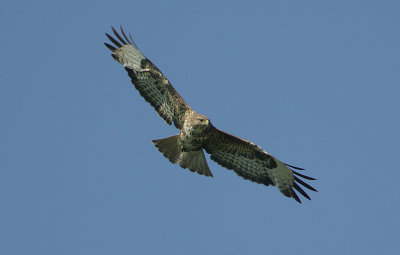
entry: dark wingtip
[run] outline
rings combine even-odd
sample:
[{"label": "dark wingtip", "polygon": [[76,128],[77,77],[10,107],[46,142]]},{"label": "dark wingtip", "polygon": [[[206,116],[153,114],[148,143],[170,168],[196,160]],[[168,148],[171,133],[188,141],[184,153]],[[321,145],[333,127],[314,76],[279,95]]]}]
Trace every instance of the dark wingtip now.
[{"label": "dark wingtip", "polygon": [[111,45],[107,43],[104,43],[106,47],[112,51],[113,52],[117,50],[116,48]]},{"label": "dark wingtip", "polygon": [[311,186],[295,176],[294,177],[295,181],[302,185],[308,189],[313,191],[317,191],[316,189]]},{"label": "dark wingtip", "polygon": [[299,193],[309,200],[311,200],[311,199],[307,193],[299,186],[295,183],[294,182],[293,186]]},{"label": "dark wingtip", "polygon": [[304,175],[297,172],[293,170],[290,171],[294,172],[292,173],[299,176],[305,179],[310,180],[317,180],[315,178]]},{"label": "dark wingtip", "polygon": [[126,34],[125,33],[121,25],[120,26],[120,30],[123,36],[129,44],[133,45],[134,43],[130,41]]},{"label": "dark wingtip", "polygon": [[111,55],[114,59],[114,60],[118,61],[118,59],[116,55],[115,54],[111,54]]},{"label": "dark wingtip", "polygon": [[[124,45],[128,45],[128,44],[132,45],[138,49],[139,49],[137,46],[130,33],[129,34],[129,38],[123,29],[121,25],[120,24],[120,29],[123,36],[123,37],[121,36],[113,26],[111,26],[111,28],[114,34]],[[123,45],[111,36],[109,34],[105,33],[109,40],[113,42],[117,47],[121,48]]]},{"label": "dark wingtip", "polygon": [[118,39],[125,45],[129,44],[119,35],[119,33],[112,27],[113,32]]},{"label": "dark wingtip", "polygon": [[291,165],[285,163],[285,165],[298,170],[304,170],[306,169],[302,168]]},{"label": "dark wingtip", "polygon": [[130,36],[131,41],[136,48],[139,49],[132,37],[130,33],[129,34],[129,38]]},{"label": "dark wingtip", "polygon": [[292,196],[298,203],[302,204],[301,200],[300,199],[296,193],[292,190]]},{"label": "dark wingtip", "polygon": [[120,42],[119,42],[107,33],[105,33],[109,40],[113,43],[118,47],[121,48],[122,46]]}]

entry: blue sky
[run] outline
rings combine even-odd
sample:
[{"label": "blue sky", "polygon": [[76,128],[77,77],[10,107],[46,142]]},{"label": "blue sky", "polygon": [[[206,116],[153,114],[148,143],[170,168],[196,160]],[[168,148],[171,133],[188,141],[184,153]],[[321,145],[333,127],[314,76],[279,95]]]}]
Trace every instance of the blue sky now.
[{"label": "blue sky", "polygon": [[[400,222],[399,155],[400,18],[398,1],[110,1],[86,2],[72,1],[4,1],[0,10],[1,45],[0,129],[0,254],[33,254],[320,254],[397,254]],[[123,68],[110,57],[110,52],[103,46],[111,25],[121,25],[131,33],[144,54],[160,68],[183,97],[195,110],[210,117],[216,127],[254,142],[284,162],[306,168],[306,174],[319,179],[310,183],[320,191],[310,193],[312,200],[300,204],[281,195],[277,189],[252,183],[208,160],[215,178],[206,178],[169,163],[152,144],[150,140],[171,136],[179,131],[165,124],[132,86]]]}]

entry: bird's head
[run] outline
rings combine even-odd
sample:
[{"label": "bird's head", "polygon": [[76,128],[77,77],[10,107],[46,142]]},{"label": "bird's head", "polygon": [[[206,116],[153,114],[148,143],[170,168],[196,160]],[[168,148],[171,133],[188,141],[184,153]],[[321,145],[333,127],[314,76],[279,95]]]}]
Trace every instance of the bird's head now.
[{"label": "bird's head", "polygon": [[200,131],[204,131],[210,124],[209,118],[206,116],[198,114],[194,119],[194,125],[196,129]]}]

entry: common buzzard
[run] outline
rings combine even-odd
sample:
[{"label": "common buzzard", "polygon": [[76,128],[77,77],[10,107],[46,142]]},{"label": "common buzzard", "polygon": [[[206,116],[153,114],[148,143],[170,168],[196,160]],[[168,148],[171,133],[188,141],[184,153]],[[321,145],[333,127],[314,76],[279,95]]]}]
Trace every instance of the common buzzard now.
[{"label": "common buzzard", "polygon": [[211,159],[227,169],[233,170],[241,177],[260,184],[277,186],[286,197],[293,197],[296,201],[301,202],[295,190],[310,200],[310,196],[301,188],[299,184],[315,192],[316,190],[298,177],[310,180],[316,180],[293,170],[288,167],[300,170],[305,170],[283,163],[253,143],[222,131],[214,127],[207,117],[196,112],[186,103],[159,69],[148,59],[141,52],[133,40],[131,35],[127,36],[121,27],[122,36],[112,27],[113,32],[117,39],[106,33],[106,35],[115,46],[105,43],[106,47],[112,51],[112,57],[124,66],[133,84],[143,98],[153,106],[157,112],[169,125],[173,123],[180,133],[170,137],[153,141],[160,152],[174,164],[178,163],[182,167],[206,176],[212,176],[205,157],[203,149],[211,155]]}]

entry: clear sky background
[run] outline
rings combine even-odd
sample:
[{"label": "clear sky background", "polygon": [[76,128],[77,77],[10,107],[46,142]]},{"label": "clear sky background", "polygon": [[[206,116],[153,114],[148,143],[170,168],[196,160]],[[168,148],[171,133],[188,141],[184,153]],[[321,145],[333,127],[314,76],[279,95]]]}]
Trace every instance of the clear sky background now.
[{"label": "clear sky background", "polygon": [[[399,254],[400,200],[399,177],[400,111],[400,1],[298,1],[91,1],[3,1],[0,10],[1,45],[0,70],[0,255],[33,254],[287,254]],[[207,178],[173,165],[158,152],[150,140],[171,136],[179,131],[165,124],[132,86],[123,68],[110,57],[110,52],[103,44],[106,40],[104,33],[121,24],[131,33],[144,54],[160,68],[187,102],[197,111],[208,116],[216,127],[254,142],[284,162],[306,168],[306,174],[319,179],[310,183],[320,192],[309,192],[313,201],[303,200],[303,205],[285,197],[274,187],[267,187],[246,181],[209,160],[215,178]]]}]

